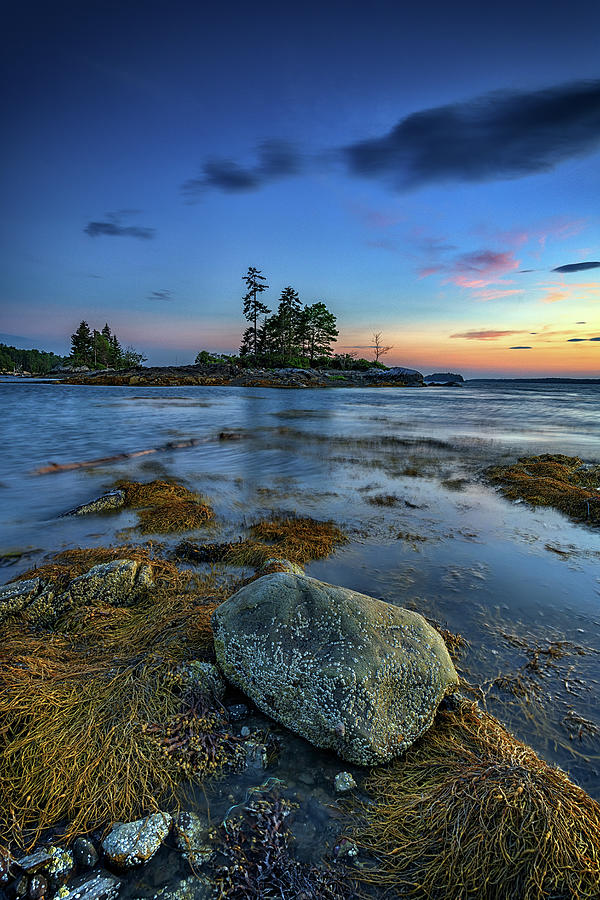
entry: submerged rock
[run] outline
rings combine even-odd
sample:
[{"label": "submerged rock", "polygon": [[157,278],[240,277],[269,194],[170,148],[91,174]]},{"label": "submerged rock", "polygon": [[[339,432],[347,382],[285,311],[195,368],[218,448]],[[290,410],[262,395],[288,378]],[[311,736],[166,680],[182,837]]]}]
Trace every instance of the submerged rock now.
[{"label": "submerged rock", "polygon": [[59,517],[65,517],[101,513],[114,510],[125,506],[125,492],[121,490],[113,490],[102,495],[87,503],[76,507],[64,513]]},{"label": "submerged rock", "polygon": [[102,847],[109,861],[120,869],[131,868],[146,862],[156,853],[169,832],[172,822],[172,817],[167,813],[159,812],[140,820],[123,824],[115,825],[103,842]]},{"label": "submerged rock", "polygon": [[214,853],[208,842],[208,822],[192,812],[185,811],[178,814],[174,821],[175,846],[193,866],[199,866],[211,859]]},{"label": "submerged rock", "polygon": [[334,779],[334,785],[336,793],[344,793],[354,789],[356,786],[356,782],[351,773],[344,771],[337,774]]},{"label": "submerged rock", "polygon": [[216,609],[212,619],[217,660],[227,679],[249,696],[261,710],[319,747],[334,750],[343,758],[360,765],[380,764],[399,755],[429,728],[441,699],[458,684],[458,677],[441,636],[418,614],[341,587],[330,585],[305,576],[276,573],[249,583]]},{"label": "submerged rock", "polygon": [[205,876],[194,875],[180,881],[173,886],[166,886],[153,895],[153,900],[208,900],[215,896],[214,887],[212,883]]}]

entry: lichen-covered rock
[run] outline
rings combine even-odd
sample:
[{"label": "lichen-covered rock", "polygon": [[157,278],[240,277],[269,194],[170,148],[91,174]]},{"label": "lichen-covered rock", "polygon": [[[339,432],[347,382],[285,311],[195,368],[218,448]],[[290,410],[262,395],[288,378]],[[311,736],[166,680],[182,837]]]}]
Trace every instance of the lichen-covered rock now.
[{"label": "lichen-covered rock", "polygon": [[87,503],[74,508],[62,514],[61,517],[76,516],[101,513],[114,510],[125,506],[125,492],[122,490],[113,490],[102,495]]},{"label": "lichen-covered rock", "polygon": [[121,869],[126,869],[134,867],[148,861],[157,851],[168,834],[172,823],[172,817],[167,813],[159,812],[140,820],[123,824],[115,825],[102,843],[102,847],[108,859],[112,864]]},{"label": "lichen-covered rock", "polygon": [[441,699],[458,684],[458,677],[441,636],[420,615],[345,588],[329,585],[309,577],[279,573],[265,576],[243,587],[215,610],[212,620],[217,660],[226,678],[248,695],[259,708],[318,747],[332,749],[343,758],[360,765],[378,764],[398,756],[429,728]]},{"label": "lichen-covered rock", "polygon": [[12,615],[18,613],[25,608],[43,591],[45,586],[41,579],[37,578],[10,583],[0,587],[0,624],[7,618]]},{"label": "lichen-covered rock", "polygon": [[87,572],[71,581],[66,592],[71,602],[83,602],[87,603],[100,602],[121,606],[136,602],[153,584],[152,570],[150,566],[135,560],[119,559],[94,566]]},{"label": "lichen-covered rock", "polygon": [[60,887],[65,884],[74,868],[74,859],[71,851],[61,847],[55,846],[49,846],[48,851],[50,858],[44,867],[51,889],[56,890]]}]

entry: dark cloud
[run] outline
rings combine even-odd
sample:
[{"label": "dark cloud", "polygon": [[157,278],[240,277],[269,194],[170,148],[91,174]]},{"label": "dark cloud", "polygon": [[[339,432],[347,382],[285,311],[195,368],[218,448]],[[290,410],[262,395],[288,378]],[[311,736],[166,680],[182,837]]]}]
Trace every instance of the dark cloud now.
[{"label": "dark cloud", "polygon": [[359,142],[345,148],[341,153],[350,171],[356,175],[383,178],[397,188],[407,188],[445,180],[482,181],[500,178],[515,178],[551,169],[564,159],[593,150],[600,142],[600,80],[586,82],[571,82],[553,88],[532,92],[495,92],[473,100],[417,112],[400,121],[392,131],[382,137]]},{"label": "dark cloud", "polygon": [[[529,92],[497,91],[466,101],[418,111],[404,118],[390,131],[381,137],[365,139],[341,148],[314,153],[310,165],[324,169],[341,162],[352,175],[382,179],[396,189],[407,189],[442,181],[483,181],[521,177],[550,170],[565,159],[593,151],[600,143],[600,80],[569,82],[547,89]],[[272,140],[259,145],[256,165],[244,165],[227,158],[206,160],[199,176],[184,183],[182,191],[193,199],[210,187],[230,193],[254,190],[271,181],[299,173],[306,163],[299,152],[287,142]]]},{"label": "dark cloud", "polygon": [[511,350],[528,350],[533,348],[530,346],[515,346],[508,348]]},{"label": "dark cloud", "polygon": [[574,324],[587,324],[587,322],[585,321],[579,321]]},{"label": "dark cloud", "polygon": [[600,341],[600,336],[599,336],[588,339],[591,341]]},{"label": "dark cloud", "polygon": [[200,176],[183,183],[182,190],[188,197],[195,197],[210,187],[233,193],[254,190],[271,181],[296,174],[301,168],[301,156],[289,143],[283,141],[271,140],[261,144],[257,150],[258,162],[253,166],[242,166],[230,159],[210,160],[205,163]]},{"label": "dark cloud", "polygon": [[583,271],[600,267],[600,261],[591,261],[587,262],[584,262],[568,264],[557,267],[551,270],[554,272],[569,273]]},{"label": "dark cloud", "polygon": [[163,290],[153,291],[148,295],[147,299],[151,300],[162,301],[173,301],[174,297],[172,291],[165,289],[161,289]]},{"label": "dark cloud", "polygon": [[529,273],[535,272],[537,270],[531,269],[523,269],[519,270],[519,272],[520,274]]},{"label": "dark cloud", "polygon": [[134,237],[143,240],[148,240],[155,238],[155,229],[139,226],[124,226],[114,221],[108,221],[100,222],[92,221],[82,230],[91,237],[97,237],[102,235]]},{"label": "dark cloud", "polygon": [[567,342],[578,342],[587,341],[587,339],[585,338],[570,338],[572,339],[568,339]]}]

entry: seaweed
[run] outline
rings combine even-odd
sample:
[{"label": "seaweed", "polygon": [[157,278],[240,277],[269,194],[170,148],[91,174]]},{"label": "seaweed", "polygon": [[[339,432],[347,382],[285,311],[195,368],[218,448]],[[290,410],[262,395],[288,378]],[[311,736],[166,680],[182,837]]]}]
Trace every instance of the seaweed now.
[{"label": "seaweed", "polygon": [[255,790],[255,797],[241,808],[237,807],[235,816],[227,816],[215,835],[218,851],[224,862],[217,872],[217,895],[218,899],[243,900],[277,898],[284,900],[340,900],[356,895],[350,889],[350,883],[338,873],[301,862],[294,858],[291,851],[292,835],[286,820],[293,807],[289,802],[272,792],[259,797]]},{"label": "seaweed", "polygon": [[214,517],[214,512],[207,502],[180,484],[159,480],[147,483],[118,480],[115,487],[125,492],[125,506],[141,510],[138,514],[139,526],[142,533],[168,533],[193,530],[203,526]]},{"label": "seaweed", "polygon": [[225,561],[234,565],[258,568],[275,554],[288,560],[301,564],[317,559],[327,558],[337,546],[346,543],[347,538],[344,532],[331,521],[319,521],[306,517],[279,517],[268,520],[261,520],[250,527],[252,538],[237,542],[225,556]]},{"label": "seaweed", "polygon": [[[60,617],[53,633],[32,633],[11,625],[0,632],[0,717],[1,725],[0,832],[11,837],[20,847],[32,847],[46,828],[62,826],[64,840],[117,820],[135,819],[166,802],[174,802],[175,788],[182,774],[181,759],[165,752],[153,729],[167,728],[180,716],[196,718],[195,733],[207,735],[221,729],[220,719],[190,702],[177,677],[178,667],[186,660],[215,658],[210,616],[226,592],[213,574],[201,578],[177,571],[177,577],[147,592],[135,605],[122,608],[99,602],[73,608]],[[209,737],[197,741],[193,765],[195,777],[202,778],[215,772],[217,762]]]},{"label": "seaweed", "polygon": [[506,497],[513,500],[523,500],[534,506],[547,506],[557,509],[574,519],[583,521],[596,525],[600,523],[600,466],[585,465],[579,457],[572,457],[561,454],[543,454],[538,456],[520,457],[517,463],[507,466],[489,467],[486,471],[487,479],[497,486]]},{"label": "seaweed", "polygon": [[376,868],[360,871],[359,878],[408,896],[453,900],[458,896],[495,900],[500,896],[531,900],[597,897],[600,880],[600,805],[569,780],[567,774],[541,760],[533,750],[513,737],[498,721],[464,698],[461,703],[451,702],[438,712],[434,725],[399,761],[372,771],[365,786],[371,802],[357,805],[355,811],[361,818],[355,827],[353,839],[376,857]]}]

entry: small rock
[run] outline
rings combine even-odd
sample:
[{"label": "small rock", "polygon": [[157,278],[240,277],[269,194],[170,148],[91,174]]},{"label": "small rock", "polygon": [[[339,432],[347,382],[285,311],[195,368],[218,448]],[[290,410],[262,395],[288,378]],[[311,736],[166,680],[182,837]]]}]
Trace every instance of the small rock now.
[{"label": "small rock", "polygon": [[268,762],[268,751],[266,745],[259,742],[253,739],[251,739],[244,742],[244,750],[245,754],[244,765],[246,769],[266,769]]},{"label": "small rock", "polygon": [[88,838],[80,837],[75,840],[73,847],[73,852],[75,861],[79,867],[84,868],[91,869],[98,863],[99,857],[96,849],[93,843]]},{"label": "small rock", "polygon": [[294,575],[304,575],[305,573],[303,568],[298,564],[282,558],[271,558],[264,562],[256,572],[260,576],[277,572],[283,572]]},{"label": "small rock", "polygon": [[47,850],[42,848],[35,851],[31,854],[16,860],[16,866],[28,874],[34,874],[44,868],[51,858],[51,856]]},{"label": "small rock", "polygon": [[158,850],[169,831],[172,823],[172,818],[168,813],[160,812],[140,820],[115,826],[104,840],[102,846],[105,853],[110,862],[119,868],[125,869],[134,867],[148,861]]},{"label": "small rock", "polygon": [[29,884],[29,878],[26,874],[21,874],[15,881],[12,889],[16,900],[23,900],[26,896],[28,892]]},{"label": "small rock", "polygon": [[226,707],[226,709],[230,722],[236,722],[241,721],[249,715],[249,710],[247,705],[243,703],[233,704]]},{"label": "small rock", "polygon": [[62,887],[59,892],[55,895],[54,900],[115,900],[119,893],[121,885],[121,881],[111,874],[104,872],[100,872],[90,877],[73,888]]},{"label": "small rock", "polygon": [[174,821],[175,841],[176,847],[193,866],[199,866],[211,859],[213,855],[213,849],[207,844],[208,836],[208,823],[204,821],[195,813],[184,811],[179,814]]},{"label": "small rock", "polygon": [[249,727],[245,726],[243,726],[240,731],[240,733],[241,737],[246,738],[250,736],[251,732]]},{"label": "small rock", "polygon": [[52,890],[56,890],[66,882],[74,867],[74,860],[72,852],[61,847],[51,846],[48,850],[50,859],[43,869],[48,877],[49,884]]},{"label": "small rock", "polygon": [[344,771],[336,774],[334,781],[335,791],[338,793],[344,793],[356,788],[356,783],[351,773]]},{"label": "small rock", "polygon": [[346,858],[350,860],[354,860],[358,856],[359,850],[355,843],[343,837],[335,847],[333,853],[334,857],[338,859]]},{"label": "small rock", "polygon": [[38,596],[43,589],[44,583],[38,578],[35,578],[7,584],[0,587],[0,623],[9,615],[19,612],[30,604],[33,599]]},{"label": "small rock", "polygon": [[28,897],[32,900],[40,900],[48,894],[49,888],[48,882],[44,876],[40,874],[36,874],[30,880],[28,892]]},{"label": "small rock", "polygon": [[194,875],[180,881],[172,887],[168,886],[161,889],[154,895],[153,900],[210,900],[214,895],[214,888],[210,881],[205,877],[200,875]]}]

